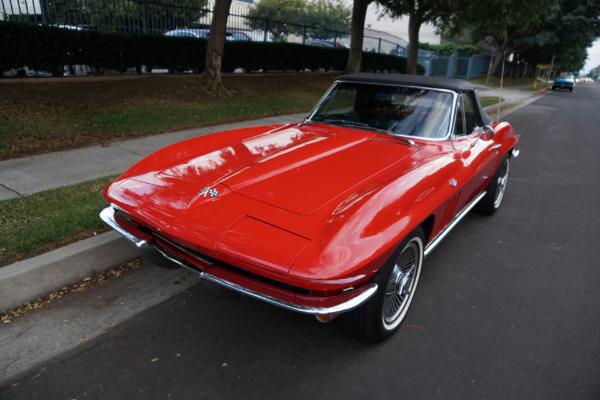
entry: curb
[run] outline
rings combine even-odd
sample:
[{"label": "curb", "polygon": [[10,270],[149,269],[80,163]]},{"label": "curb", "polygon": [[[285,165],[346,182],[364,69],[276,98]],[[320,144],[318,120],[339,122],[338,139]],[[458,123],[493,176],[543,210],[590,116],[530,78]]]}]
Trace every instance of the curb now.
[{"label": "curb", "polygon": [[94,272],[104,271],[131,260],[140,255],[137,248],[115,231],[111,231],[91,238],[85,239],[58,249],[0,268],[0,312],[5,311],[70,284],[86,278]]}]

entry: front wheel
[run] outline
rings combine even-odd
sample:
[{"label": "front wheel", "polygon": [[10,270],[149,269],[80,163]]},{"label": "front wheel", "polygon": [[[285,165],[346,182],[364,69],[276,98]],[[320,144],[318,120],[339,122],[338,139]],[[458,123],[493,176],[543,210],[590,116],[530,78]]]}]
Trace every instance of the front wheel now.
[{"label": "front wheel", "polygon": [[417,286],[421,272],[424,250],[424,236],[421,228],[417,228],[405,239],[375,276],[373,282],[378,284],[378,289],[375,295],[367,302],[360,307],[345,314],[343,319],[345,327],[351,332],[365,340],[375,343],[390,337],[401,325],[412,302]]},{"label": "front wheel", "polygon": [[509,172],[510,163],[509,156],[505,155],[494,175],[487,189],[486,188],[487,194],[477,205],[477,211],[483,214],[490,215],[494,214],[500,207],[506,188]]}]

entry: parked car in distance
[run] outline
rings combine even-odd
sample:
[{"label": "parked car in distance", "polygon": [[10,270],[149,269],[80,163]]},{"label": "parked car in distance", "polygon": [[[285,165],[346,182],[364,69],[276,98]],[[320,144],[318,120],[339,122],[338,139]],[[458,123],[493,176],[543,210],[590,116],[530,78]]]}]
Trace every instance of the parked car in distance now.
[{"label": "parked car in distance", "polygon": [[[187,37],[200,38],[208,39],[210,35],[210,29],[176,29],[165,32],[165,36]],[[235,40],[233,36],[230,32],[226,32],[226,40]]]},{"label": "parked car in distance", "polygon": [[399,329],[413,300],[421,274],[423,260],[472,208],[490,216],[500,208],[507,184],[510,164],[517,155],[518,137],[509,123],[494,121],[483,112],[475,88],[467,81],[408,75],[384,74],[353,74],[339,77],[302,123],[261,126],[210,134],[167,146],[136,163],[103,192],[110,205],[101,212],[101,218],[137,246],[150,261],[165,268],[186,268],[197,273],[208,288],[238,292],[286,309],[315,316],[324,323],[340,315],[348,330],[370,342],[385,340]]},{"label": "parked car in distance", "polygon": [[165,32],[165,36],[188,37],[199,38],[203,38],[205,39],[209,37],[210,30],[206,29],[176,29]]},{"label": "parked car in distance", "polygon": [[310,40],[306,43],[309,45],[318,46],[330,47],[345,48],[349,48],[349,46],[343,43],[325,40]]},{"label": "parked car in distance", "polygon": [[273,42],[273,40],[267,36],[265,40],[265,33],[248,31],[234,30],[228,30],[227,32],[231,34],[233,39],[231,40],[251,41],[262,42],[266,41],[267,42]]},{"label": "parked car in distance", "polygon": [[552,85],[552,90],[561,89],[568,90],[572,92],[574,88],[575,82],[574,83],[574,78],[570,76],[558,76],[554,81]]}]

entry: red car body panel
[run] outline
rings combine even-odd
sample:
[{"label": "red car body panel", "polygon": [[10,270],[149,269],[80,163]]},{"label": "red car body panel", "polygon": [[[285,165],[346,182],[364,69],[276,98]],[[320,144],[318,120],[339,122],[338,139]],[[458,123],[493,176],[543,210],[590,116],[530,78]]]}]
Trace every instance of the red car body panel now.
[{"label": "red car body panel", "polygon": [[[252,272],[305,289],[320,291],[334,291],[367,282],[391,253],[401,238],[432,215],[434,223],[429,239],[435,237],[474,196],[486,187],[500,159],[492,156],[491,145],[500,143],[506,151],[516,145],[516,137],[509,124],[495,125],[495,140],[480,140],[473,148],[474,136],[457,141],[430,142],[416,139],[417,146],[411,147],[399,140],[377,133],[319,125],[301,128],[296,125],[245,129],[200,137],[170,146],[142,160],[105,190],[105,197],[121,209],[167,237],[199,252],[240,266]],[[198,193],[207,186],[217,188],[220,196],[212,198]],[[448,184],[452,178],[460,183],[456,188]],[[223,138],[230,138],[230,143],[223,144]]]}]

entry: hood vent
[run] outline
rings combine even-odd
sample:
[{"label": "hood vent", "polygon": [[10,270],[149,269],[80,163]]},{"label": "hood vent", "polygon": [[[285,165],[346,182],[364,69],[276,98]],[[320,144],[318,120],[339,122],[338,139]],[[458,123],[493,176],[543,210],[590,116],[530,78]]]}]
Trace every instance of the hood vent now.
[{"label": "hood vent", "polygon": [[[390,136],[385,136],[377,135],[370,139],[371,141],[389,144],[397,144],[412,147],[414,146],[411,145],[404,140]],[[421,145],[416,145],[414,147],[418,149],[419,148],[423,146]]]}]

